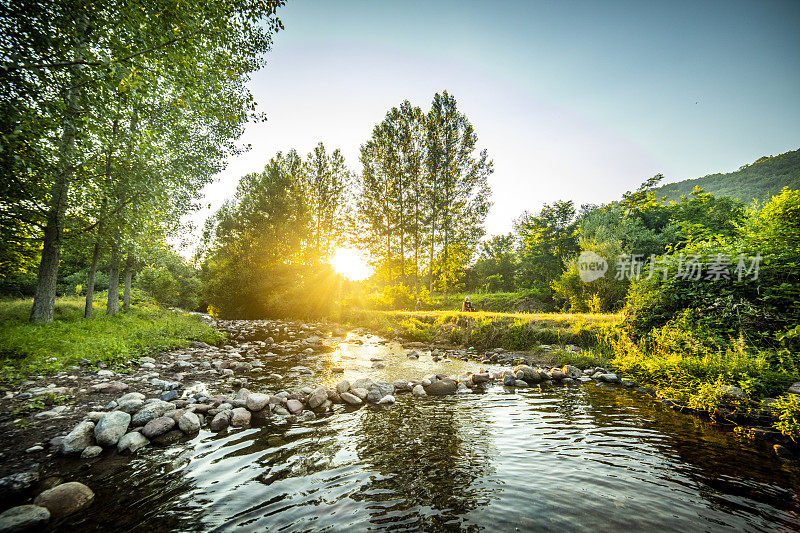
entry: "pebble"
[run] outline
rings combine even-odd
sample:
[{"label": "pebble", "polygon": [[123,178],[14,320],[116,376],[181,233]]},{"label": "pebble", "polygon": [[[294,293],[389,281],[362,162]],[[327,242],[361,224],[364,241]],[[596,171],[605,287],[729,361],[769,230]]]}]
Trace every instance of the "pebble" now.
[{"label": "pebble", "polygon": [[45,450],[43,449],[45,448],[41,445],[35,445],[30,447],[25,450],[25,453],[33,453],[37,452]]},{"label": "pebble", "polygon": [[363,400],[357,396],[348,392],[344,392],[340,394],[342,401],[350,405],[361,405],[363,402]]}]

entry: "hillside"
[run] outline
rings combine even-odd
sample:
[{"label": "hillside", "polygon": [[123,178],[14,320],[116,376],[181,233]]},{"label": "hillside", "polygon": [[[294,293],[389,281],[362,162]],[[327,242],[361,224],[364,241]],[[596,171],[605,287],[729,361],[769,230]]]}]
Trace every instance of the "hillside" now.
[{"label": "hillside", "polygon": [[752,164],[745,165],[736,172],[711,174],[700,178],[686,180],[664,185],[654,190],[657,197],[666,196],[668,200],[678,200],[681,195],[689,195],[695,186],[701,187],[716,196],[726,196],[736,198],[748,203],[754,199],[767,200],[787,186],[793,189],[800,189],[800,149],[775,156],[767,156],[760,158]]}]

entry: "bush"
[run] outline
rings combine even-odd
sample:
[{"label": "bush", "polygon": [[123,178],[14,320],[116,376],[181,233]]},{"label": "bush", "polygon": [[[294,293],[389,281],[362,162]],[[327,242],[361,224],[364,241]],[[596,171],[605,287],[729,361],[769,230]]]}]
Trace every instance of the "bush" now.
[{"label": "bush", "polygon": [[179,287],[177,281],[166,267],[153,267],[149,266],[142,269],[136,277],[136,284],[162,305],[170,306],[174,306],[178,305],[179,297]]}]

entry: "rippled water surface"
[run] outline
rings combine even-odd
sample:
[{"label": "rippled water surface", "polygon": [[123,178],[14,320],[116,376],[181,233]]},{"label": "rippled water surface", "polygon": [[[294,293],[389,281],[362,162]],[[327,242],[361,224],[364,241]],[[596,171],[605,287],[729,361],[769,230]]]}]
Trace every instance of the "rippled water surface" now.
[{"label": "rippled water surface", "polygon": [[[799,469],[766,453],[759,444],[739,441],[730,432],[670,410],[637,393],[586,383],[569,387],[554,386],[511,391],[497,385],[485,393],[418,399],[402,393],[393,407],[350,409],[338,405],[334,413],[311,422],[281,425],[270,424],[218,435],[204,431],[183,447],[171,450],[147,449],[123,468],[90,469],[85,478],[98,496],[87,514],[70,519],[68,527],[148,531],[182,530],[259,531],[480,530],[623,531],[759,531],[798,530]],[[367,375],[375,379],[418,378],[427,373],[477,370],[479,365],[460,361],[433,363],[428,356],[408,361],[401,347],[366,336],[364,345],[345,344],[334,352],[299,362],[276,358],[267,370],[282,373],[301,363],[316,373],[290,377],[284,385],[293,386],[322,382],[330,385],[342,378],[330,368],[344,366],[346,378]],[[370,357],[383,357],[386,368],[374,370]]]}]

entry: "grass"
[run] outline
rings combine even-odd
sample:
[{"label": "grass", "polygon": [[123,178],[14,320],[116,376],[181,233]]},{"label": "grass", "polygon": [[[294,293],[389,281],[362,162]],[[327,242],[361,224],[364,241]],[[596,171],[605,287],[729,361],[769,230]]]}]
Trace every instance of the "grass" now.
[{"label": "grass", "polygon": [[204,324],[198,317],[161,309],[153,304],[142,302],[133,306],[129,312],[111,316],[106,315],[103,304],[96,304],[93,316],[89,321],[83,318],[83,297],[64,297],[56,302],[54,321],[49,324],[38,325],[27,322],[32,303],[30,299],[0,300],[0,382],[15,383],[30,375],[54,373],[76,364],[84,358],[95,364],[102,361],[122,369],[127,361],[157,351],[186,346],[194,340],[215,343],[222,339],[222,334]]},{"label": "grass", "polygon": [[[504,313],[494,312],[465,313],[452,311],[377,311],[360,310],[351,312],[344,318],[348,323],[369,328],[383,334],[400,336],[413,341],[428,342],[438,342],[459,345],[472,346],[479,349],[502,348],[509,350],[538,350],[542,345],[563,346],[571,344],[584,348],[600,348],[603,344],[603,339],[619,324],[621,317],[615,314]],[[587,360],[597,360],[597,355],[584,355]]]}]

